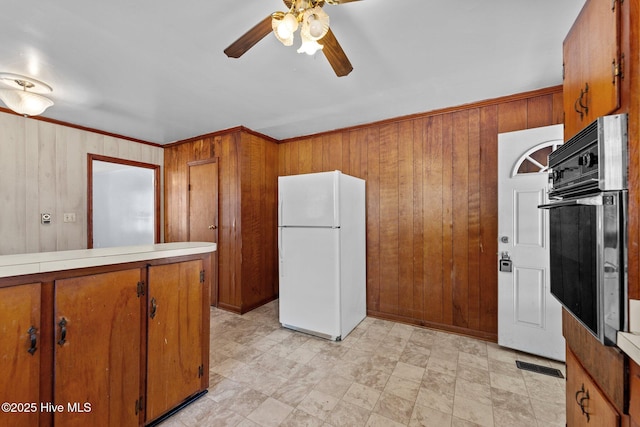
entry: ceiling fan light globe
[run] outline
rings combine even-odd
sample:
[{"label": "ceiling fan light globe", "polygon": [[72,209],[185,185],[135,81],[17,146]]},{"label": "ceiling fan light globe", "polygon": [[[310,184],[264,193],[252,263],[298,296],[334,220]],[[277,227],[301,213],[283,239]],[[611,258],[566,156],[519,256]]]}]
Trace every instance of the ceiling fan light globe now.
[{"label": "ceiling fan light globe", "polygon": [[[272,19],[272,27],[274,35],[284,46],[292,46],[294,38],[294,33],[291,29],[290,23],[285,22],[284,18],[278,19],[275,15]],[[296,23],[297,26],[297,20]]]},{"label": "ceiling fan light globe", "polygon": [[321,22],[317,19],[311,19],[309,25],[309,32],[312,37],[316,39],[320,39],[323,35],[324,29],[322,22]]},{"label": "ceiling fan light globe", "polygon": [[319,40],[325,36],[329,29],[329,16],[319,7],[317,6],[313,8],[305,10],[302,21],[301,35],[304,35],[308,38],[315,40]]},{"label": "ceiling fan light globe", "polygon": [[308,55],[314,55],[317,51],[322,49],[324,46],[318,43],[315,39],[307,37],[302,33],[302,43],[300,47],[297,51],[299,53],[305,53]]}]

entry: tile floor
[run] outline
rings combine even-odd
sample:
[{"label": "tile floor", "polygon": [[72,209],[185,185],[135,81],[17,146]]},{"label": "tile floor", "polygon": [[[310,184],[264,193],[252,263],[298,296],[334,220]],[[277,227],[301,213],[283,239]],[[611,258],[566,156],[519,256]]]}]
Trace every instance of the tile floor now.
[{"label": "tile floor", "polygon": [[278,322],[278,302],[274,301],[242,316],[211,308],[210,388],[206,395],[162,423],[162,427],[207,426],[267,427],[274,426],[379,426],[383,427],[402,426],[565,426],[565,380],[517,369],[514,361],[521,360],[561,369],[565,373],[563,364],[501,348],[495,344],[457,335],[371,318],[367,318],[342,342],[331,342],[281,328]]}]

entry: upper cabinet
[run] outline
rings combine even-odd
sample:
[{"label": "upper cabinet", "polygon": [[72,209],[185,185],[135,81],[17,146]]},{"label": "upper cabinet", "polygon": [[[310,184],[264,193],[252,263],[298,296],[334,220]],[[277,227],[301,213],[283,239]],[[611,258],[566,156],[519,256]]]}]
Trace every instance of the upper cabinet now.
[{"label": "upper cabinet", "polygon": [[588,0],[563,43],[563,78],[565,125],[565,141],[571,137],[598,117],[611,113],[620,107],[620,81],[622,73],[621,58],[619,45],[620,35],[620,4],[618,0]]}]

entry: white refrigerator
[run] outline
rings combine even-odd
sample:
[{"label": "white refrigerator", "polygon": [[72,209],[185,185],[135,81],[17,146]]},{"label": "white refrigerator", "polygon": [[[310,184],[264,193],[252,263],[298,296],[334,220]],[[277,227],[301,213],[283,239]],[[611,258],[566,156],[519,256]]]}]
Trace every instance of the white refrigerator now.
[{"label": "white refrigerator", "polygon": [[280,323],[285,327],[332,340],[342,340],[366,317],[366,258],[365,181],[361,179],[335,171],[289,176],[279,176],[278,181],[279,314]]}]

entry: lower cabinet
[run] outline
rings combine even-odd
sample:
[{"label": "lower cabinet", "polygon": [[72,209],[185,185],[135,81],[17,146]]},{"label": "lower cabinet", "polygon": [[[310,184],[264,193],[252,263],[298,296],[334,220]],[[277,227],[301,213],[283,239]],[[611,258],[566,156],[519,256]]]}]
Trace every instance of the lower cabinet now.
[{"label": "lower cabinet", "polygon": [[138,402],[141,397],[140,359],[141,349],[141,299],[138,295],[137,285],[141,277],[140,268],[55,281],[54,298],[55,302],[54,321],[55,334],[54,367],[55,377],[53,398],[55,405],[62,405],[63,410],[54,412],[54,425],[67,426],[101,425],[106,426],[137,426],[140,421]]},{"label": "lower cabinet", "polygon": [[115,265],[108,268],[76,270],[62,274],[47,273],[40,283],[16,284],[0,288],[0,403],[9,402],[0,412],[0,426],[24,427],[43,426],[86,426],[133,427],[158,422],[166,415],[204,393],[208,387],[209,325],[209,272],[210,256],[202,256],[128,264],[124,270]]},{"label": "lower cabinet", "polygon": [[200,391],[204,375],[208,375],[208,368],[205,372],[202,349],[203,345],[203,300],[209,300],[202,283],[204,279],[201,275],[203,268],[201,260],[149,267],[148,273],[148,323],[147,356],[146,421],[151,421]]},{"label": "lower cabinet", "polygon": [[634,362],[630,360],[630,400],[629,407],[630,423],[631,427],[640,427],[640,366]]},{"label": "lower cabinet", "polygon": [[0,402],[4,405],[0,414],[0,426],[30,427],[38,425],[40,420],[39,393],[40,371],[40,319],[41,287],[39,283],[35,283],[0,289]]},{"label": "lower cabinet", "polygon": [[588,374],[583,368],[574,354],[567,347],[566,356],[566,372],[567,376],[566,391],[566,421],[568,427],[580,426],[599,427],[614,427],[620,425],[620,416],[604,395],[599,389]]}]

